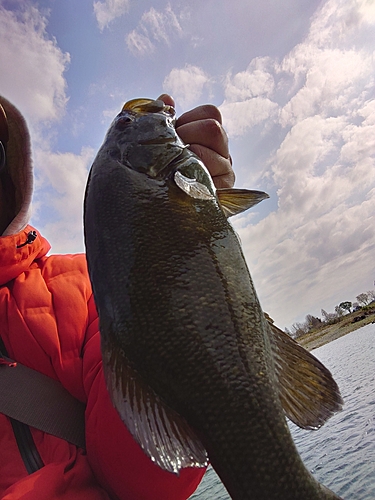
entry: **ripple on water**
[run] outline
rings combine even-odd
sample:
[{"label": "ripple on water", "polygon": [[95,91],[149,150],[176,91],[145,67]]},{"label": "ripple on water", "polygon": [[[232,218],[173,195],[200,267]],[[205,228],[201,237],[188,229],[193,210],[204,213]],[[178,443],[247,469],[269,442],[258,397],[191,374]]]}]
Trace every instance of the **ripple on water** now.
[{"label": "ripple on water", "polygon": [[[324,363],[332,373],[339,386],[344,399],[343,411],[332,417],[319,431],[303,431],[290,423],[291,431],[297,447],[307,467],[318,480],[347,500],[375,500],[375,494],[375,344],[375,324],[370,324],[313,351],[314,355]],[[229,497],[213,469],[209,468],[200,486],[190,500],[228,500]]]}]

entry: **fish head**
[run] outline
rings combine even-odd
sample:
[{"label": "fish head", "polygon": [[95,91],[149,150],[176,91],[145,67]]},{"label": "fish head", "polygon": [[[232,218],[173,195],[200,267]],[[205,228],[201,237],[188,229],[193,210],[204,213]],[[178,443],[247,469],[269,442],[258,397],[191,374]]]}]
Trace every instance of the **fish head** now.
[{"label": "fish head", "polygon": [[175,130],[176,117],[174,108],[159,100],[141,98],[128,101],[113,121],[107,133],[102,149],[113,158],[126,167],[154,178],[164,177],[166,168],[186,150],[187,146],[182,142]]},{"label": "fish head", "polygon": [[[190,150],[188,145],[181,140],[176,131],[176,118],[175,109],[161,100],[156,100],[145,98],[137,98],[126,102],[121,111],[112,122],[92,167],[90,177],[101,176],[107,176],[108,170],[119,167],[130,170],[138,174],[137,179],[143,186],[146,178],[162,182],[159,186],[176,186],[188,196],[188,198],[178,196],[174,198],[177,203],[182,204],[197,201],[212,201],[216,207],[220,207],[226,217],[230,217],[246,210],[268,197],[266,193],[259,191],[229,188],[230,189],[216,189],[212,177],[201,159]],[[132,182],[136,179],[132,175]]]}]

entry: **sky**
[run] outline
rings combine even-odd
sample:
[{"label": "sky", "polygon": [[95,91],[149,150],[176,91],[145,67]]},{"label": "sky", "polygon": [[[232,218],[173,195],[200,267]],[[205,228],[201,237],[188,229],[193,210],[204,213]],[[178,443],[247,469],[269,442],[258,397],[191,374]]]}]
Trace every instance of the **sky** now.
[{"label": "sky", "polygon": [[116,0],[0,0],[0,93],[13,102],[26,117],[31,132],[35,173],[35,189],[31,222],[52,243],[52,253],[84,252],[82,229],[82,203],[88,171],[110,123],[127,100],[138,97],[156,97],[164,91],[174,96],[178,115],[201,104],[211,103],[219,107],[228,136],[236,177],[236,186],[267,191],[271,198],[234,219],[233,224],[240,237],[248,265],[264,310],[283,328],[304,320],[307,314],[321,316],[321,308],[331,312],[342,301],[354,301],[358,294],[374,288],[375,272],[375,43],[375,0],[186,0],[182,1]]}]

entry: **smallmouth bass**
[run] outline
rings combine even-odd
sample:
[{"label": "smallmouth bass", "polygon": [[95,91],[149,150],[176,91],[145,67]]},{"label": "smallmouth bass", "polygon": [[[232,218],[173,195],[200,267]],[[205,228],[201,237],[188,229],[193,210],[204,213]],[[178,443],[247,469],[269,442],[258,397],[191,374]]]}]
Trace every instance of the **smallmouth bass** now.
[{"label": "smallmouth bass", "polygon": [[336,495],[315,480],[305,467],[292,440],[284,414],[303,428],[318,428],[343,404],[338,388],[328,370],[315,358],[285,334],[267,321],[262,310],[237,237],[227,218],[249,208],[267,197],[266,193],[241,189],[216,189],[204,164],[180,139],[176,133],[174,109],[157,100],[136,99],[126,103],[112,124],[91,169],[85,195],[85,240],[89,271],[99,315],[104,372],[112,401],[125,424],[148,456],[161,467],[175,474],[183,467],[203,467],[210,461],[234,500],[337,499]]}]

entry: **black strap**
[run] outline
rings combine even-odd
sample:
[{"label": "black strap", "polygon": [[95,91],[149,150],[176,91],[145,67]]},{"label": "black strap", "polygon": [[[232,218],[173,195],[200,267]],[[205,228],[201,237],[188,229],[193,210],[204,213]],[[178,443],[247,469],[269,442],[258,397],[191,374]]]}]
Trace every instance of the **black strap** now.
[{"label": "black strap", "polygon": [[32,474],[41,468],[45,465],[38,451],[36,446],[29,426],[19,421],[9,417],[21,457],[27,470],[28,474]]},{"label": "black strap", "polygon": [[[44,466],[44,463],[37,449],[29,426],[10,417],[8,417],[11,424],[18,448],[26,469],[29,474],[32,474]],[[5,346],[1,337],[0,338],[0,358],[8,354],[7,353]]]},{"label": "black strap", "polygon": [[19,363],[15,363],[7,357],[2,357],[6,364],[0,364],[0,412],[14,419],[38,429],[66,440],[71,443],[85,449],[85,405],[72,396],[59,382]]},{"label": "black strap", "polygon": [[0,335],[0,357],[4,356],[2,355],[7,355],[7,352],[3,341]]}]

